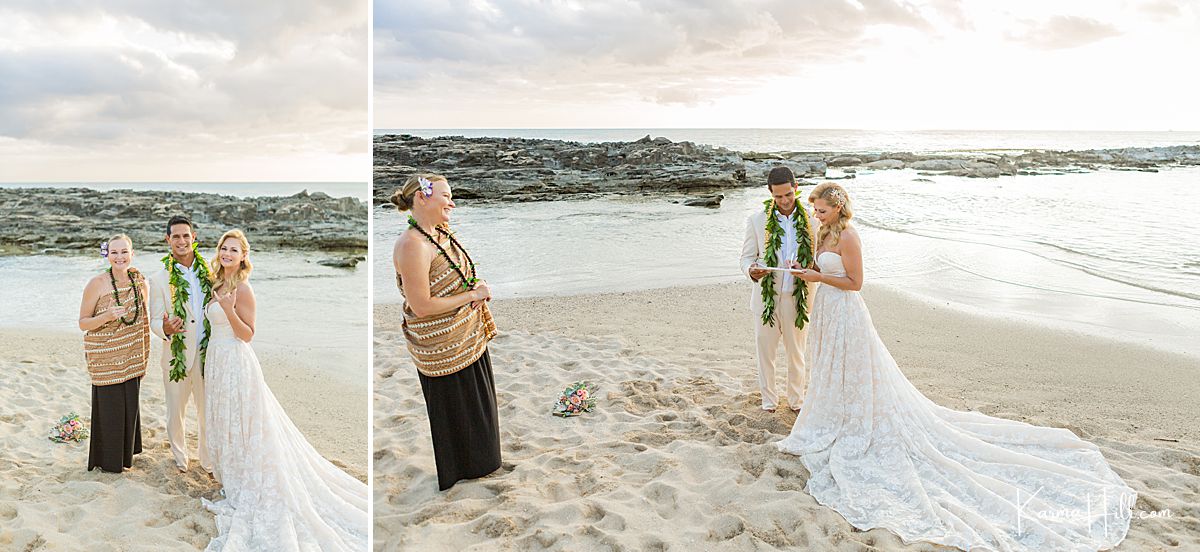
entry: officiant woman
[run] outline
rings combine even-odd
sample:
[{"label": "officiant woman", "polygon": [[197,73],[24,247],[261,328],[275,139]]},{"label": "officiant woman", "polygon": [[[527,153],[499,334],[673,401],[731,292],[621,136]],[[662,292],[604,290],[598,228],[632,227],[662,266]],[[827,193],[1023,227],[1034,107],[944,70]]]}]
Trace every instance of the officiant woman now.
[{"label": "officiant woman", "polygon": [[451,186],[444,176],[433,174],[412,175],[390,198],[400,212],[410,212],[408,227],[397,240],[393,254],[398,286],[404,298],[403,329],[409,351],[417,368],[430,422],[439,490],[447,490],[460,480],[482,477],[498,469],[501,463],[498,417],[494,381],[487,345],[497,332],[487,303],[491,297],[491,291],[486,282],[478,278],[474,263],[465,249],[450,230],[449,224],[454,207]]},{"label": "officiant woman", "polygon": [[92,385],[91,426],[88,471],[97,467],[106,472],[119,473],[132,466],[133,456],[142,451],[139,404],[140,382],[146,371],[150,347],[147,308],[147,288],[145,278],[132,264],[134,254],[132,240],[124,234],[111,237],[100,249],[110,265],[107,269],[89,280],[83,293],[78,324],[85,333],[84,340],[85,357]]}]

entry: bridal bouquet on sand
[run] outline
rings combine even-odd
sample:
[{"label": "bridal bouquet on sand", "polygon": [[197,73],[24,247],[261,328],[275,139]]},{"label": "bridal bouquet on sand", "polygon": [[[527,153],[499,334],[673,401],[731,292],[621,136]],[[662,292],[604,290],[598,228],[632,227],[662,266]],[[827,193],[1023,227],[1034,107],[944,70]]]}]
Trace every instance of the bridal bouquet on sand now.
[{"label": "bridal bouquet on sand", "polygon": [[87,439],[89,434],[88,428],[76,413],[72,412],[60,418],[58,423],[50,431],[49,439],[57,443],[79,442]]},{"label": "bridal bouquet on sand", "polygon": [[583,413],[592,411],[595,407],[595,400],[592,396],[595,386],[588,382],[582,381],[567,386],[554,406],[552,414],[556,416],[565,417],[577,416]]}]

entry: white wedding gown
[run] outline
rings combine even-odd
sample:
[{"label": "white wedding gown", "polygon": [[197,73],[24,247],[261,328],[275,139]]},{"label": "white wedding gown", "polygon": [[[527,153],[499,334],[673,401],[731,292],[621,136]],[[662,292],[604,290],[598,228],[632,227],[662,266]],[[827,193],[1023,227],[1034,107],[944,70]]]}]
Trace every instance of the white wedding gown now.
[{"label": "white wedding gown", "polygon": [[[891,530],[907,542],[927,541],[969,550],[1026,551],[1095,551],[1113,547],[1125,537],[1136,494],[1113,472],[1095,445],[1084,441],[1066,429],[1050,428],[944,408],[927,399],[905,378],[880,338],[860,294],[821,284],[814,295],[806,353],[810,369],[810,383],[790,436],[776,444],[780,450],[799,455],[811,474],[805,489],[821,504],[834,509],[860,530],[879,527]],[[840,255],[823,251],[816,260],[823,274],[846,275]]]},{"label": "white wedding gown", "polygon": [[234,335],[225,311],[214,301],[205,310],[212,329],[205,362],[207,444],[225,499],[214,502],[202,501],[215,515],[219,535],[208,544],[207,551],[241,552],[246,551],[367,551],[368,486],[332,465],[311,446],[288,417],[263,379],[261,367],[251,346]]}]

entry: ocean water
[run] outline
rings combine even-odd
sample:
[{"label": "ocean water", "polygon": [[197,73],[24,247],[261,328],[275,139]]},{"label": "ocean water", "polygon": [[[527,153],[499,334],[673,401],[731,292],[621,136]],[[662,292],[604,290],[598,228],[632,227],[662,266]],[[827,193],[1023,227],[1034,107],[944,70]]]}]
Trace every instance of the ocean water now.
[{"label": "ocean water", "polygon": [[[322,357],[330,360],[330,370],[343,381],[355,385],[363,385],[362,367],[367,365],[368,303],[368,278],[365,264],[353,269],[338,269],[315,264],[328,256],[321,253],[251,251],[254,267],[251,279],[256,294],[257,312],[255,346],[285,348],[294,343],[321,350]],[[0,257],[0,287],[22,291],[5,301],[0,312],[0,326],[66,331],[78,334],[82,354],[82,333],[77,325],[83,289],[88,279],[108,267],[102,257],[81,255],[61,256],[38,255]],[[160,260],[166,253],[164,246],[149,250],[135,250],[134,266],[149,274],[162,267]],[[201,251],[209,259],[212,251]]]},{"label": "ocean water", "polygon": [[[856,179],[839,181],[849,189],[864,242],[867,279],[925,298],[992,315],[1015,317],[1198,355],[1200,351],[1200,216],[1200,168],[1182,168],[1153,173],[1110,171],[1080,174],[973,179],[943,176],[919,177],[914,171],[859,171]],[[462,206],[455,211],[453,226],[500,298],[634,290],[743,280],[737,264],[747,215],[761,208],[767,191],[756,188],[729,190],[720,209],[686,207],[662,197],[620,197],[572,201]],[[400,302],[390,258],[391,245],[404,227],[404,218],[392,208],[374,210],[374,302]]]},{"label": "ocean water", "polygon": [[1200,131],[1156,132],[1128,131],[999,131],[927,130],[901,131],[818,129],[688,129],[645,128],[641,129],[376,129],[374,134],[394,134],[405,133],[425,137],[447,136],[544,138],[585,142],[630,141],[639,139],[647,135],[729,148],[738,151],[896,152],[901,151],[920,152],[1042,149],[1065,150],[1099,149],[1200,144]]},{"label": "ocean water", "polygon": [[301,183],[285,182],[166,182],[158,183],[146,182],[0,182],[0,188],[75,188],[79,187],[100,190],[133,190],[178,191],[221,194],[244,198],[249,197],[274,196],[278,197],[289,196],[306,190],[310,193],[322,192],[334,197],[353,197],[369,202],[371,195],[370,185],[366,183],[324,182],[305,182]]}]

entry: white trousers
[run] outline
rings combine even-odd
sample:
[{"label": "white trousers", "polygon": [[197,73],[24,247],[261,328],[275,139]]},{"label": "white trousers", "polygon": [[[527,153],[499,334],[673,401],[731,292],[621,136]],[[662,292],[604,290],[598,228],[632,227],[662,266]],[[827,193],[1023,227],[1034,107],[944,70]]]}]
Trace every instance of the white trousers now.
[{"label": "white trousers", "polygon": [[177,465],[182,469],[187,470],[189,463],[188,448],[186,442],[185,413],[190,399],[195,401],[198,423],[198,456],[201,468],[212,473],[213,465],[207,449],[205,425],[205,403],[204,382],[197,357],[189,370],[186,378],[177,382],[170,381],[169,368],[163,370],[167,411],[167,432],[171,451]]},{"label": "white trousers", "polygon": [[775,326],[761,324],[761,309],[756,312],[758,324],[756,330],[758,367],[759,373],[758,381],[761,393],[763,409],[775,409],[779,403],[779,397],[775,390],[776,371],[775,362],[779,341],[783,341],[787,363],[787,380],[786,395],[789,407],[793,409],[799,408],[805,392],[807,381],[807,372],[803,353],[807,334],[807,324],[804,330],[798,330],[795,326],[796,309],[795,298],[789,293],[777,294],[776,301]]}]

